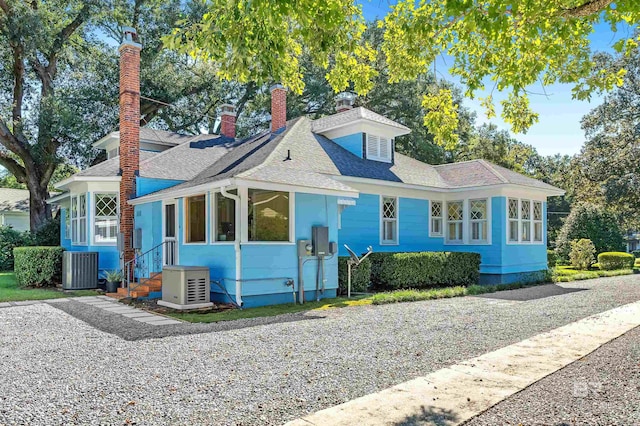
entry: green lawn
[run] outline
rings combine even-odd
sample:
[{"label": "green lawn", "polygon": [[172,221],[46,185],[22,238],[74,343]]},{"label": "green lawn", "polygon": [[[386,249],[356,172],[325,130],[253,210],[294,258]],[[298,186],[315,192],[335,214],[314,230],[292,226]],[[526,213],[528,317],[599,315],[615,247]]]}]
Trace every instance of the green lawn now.
[{"label": "green lawn", "polygon": [[631,269],[605,271],[597,269],[583,270],[577,270],[570,266],[557,266],[555,269],[555,273],[554,280],[557,282],[565,282],[603,277],[608,277],[633,274],[635,272]]},{"label": "green lawn", "polygon": [[53,289],[25,289],[18,287],[15,277],[14,272],[0,272],[0,302],[35,300],[51,299],[55,298],[70,297],[97,295],[98,293],[92,290],[82,290],[70,292],[65,292]]}]

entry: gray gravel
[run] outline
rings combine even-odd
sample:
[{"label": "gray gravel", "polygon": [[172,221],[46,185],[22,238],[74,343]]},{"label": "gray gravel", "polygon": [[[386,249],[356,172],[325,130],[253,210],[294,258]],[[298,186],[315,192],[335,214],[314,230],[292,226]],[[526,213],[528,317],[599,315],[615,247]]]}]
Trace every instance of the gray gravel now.
[{"label": "gray gravel", "polygon": [[[323,319],[256,325],[239,329],[169,337],[131,341],[103,332],[52,306],[40,305],[0,309],[0,424],[122,424],[129,420],[140,424],[179,424],[250,425],[277,424],[373,392],[518,341],[598,312],[640,299],[640,277],[626,276],[566,284],[561,287],[589,289],[556,296],[519,301],[469,297],[393,305],[346,308],[326,311]],[[78,302],[68,302],[57,305],[66,308]],[[164,334],[165,327],[154,327],[155,332]]]},{"label": "gray gravel", "polygon": [[640,328],[636,328],[617,339],[603,346],[584,358],[545,378],[493,407],[465,424],[465,426],[521,425],[582,425],[586,426],[599,425],[640,425]]}]

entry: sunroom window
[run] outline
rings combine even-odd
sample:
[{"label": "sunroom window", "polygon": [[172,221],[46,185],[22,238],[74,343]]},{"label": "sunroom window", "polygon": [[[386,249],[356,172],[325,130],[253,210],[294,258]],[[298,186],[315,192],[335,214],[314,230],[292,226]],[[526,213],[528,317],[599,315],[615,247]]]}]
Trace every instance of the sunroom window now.
[{"label": "sunroom window", "polygon": [[508,199],[509,235],[509,242],[519,242],[519,203],[518,199],[512,199]]},{"label": "sunroom window", "polygon": [[398,212],[397,198],[393,197],[382,197],[382,230],[381,228],[382,236],[381,240],[382,244],[397,244],[398,240],[397,224]]},{"label": "sunroom window", "polygon": [[94,197],[94,235],[95,243],[100,244],[115,244],[117,239],[118,225],[118,207],[117,194],[113,193],[104,193],[106,194],[97,193]]},{"label": "sunroom window", "polygon": [[431,236],[442,236],[442,223],[443,207],[441,201],[431,201]]},{"label": "sunroom window", "polygon": [[[215,194],[214,208],[215,228],[214,241],[235,241],[236,237],[236,218],[235,220],[236,209],[235,200],[226,197],[219,192]],[[234,190],[228,192],[235,195],[238,191]]]},{"label": "sunroom window", "polygon": [[86,213],[87,211],[86,194],[81,194],[71,197],[71,228],[72,244],[86,244],[87,240],[87,230]]},{"label": "sunroom window", "polygon": [[368,159],[385,162],[391,162],[392,156],[392,143],[391,139],[379,136],[378,135],[366,134],[366,158]]},{"label": "sunroom window", "polygon": [[527,242],[531,241],[531,202],[528,200],[521,200],[521,242]]},{"label": "sunroom window", "polygon": [[186,243],[201,243],[206,242],[206,199],[205,195],[199,195],[186,198],[186,210],[185,214],[186,218]]},{"label": "sunroom window", "polygon": [[290,237],[289,226],[290,228],[290,192],[285,192],[256,189],[248,189],[248,241],[281,242],[289,241]]},{"label": "sunroom window", "polygon": [[463,201],[453,201],[447,203],[447,242],[453,242],[460,243],[463,239]]},{"label": "sunroom window", "polygon": [[534,242],[543,242],[543,211],[542,202],[534,201],[533,204],[533,212],[534,234]]},{"label": "sunroom window", "polygon": [[486,242],[487,240],[488,227],[487,218],[487,199],[482,199],[480,200],[470,200],[469,204],[470,213],[469,211],[471,242]]}]

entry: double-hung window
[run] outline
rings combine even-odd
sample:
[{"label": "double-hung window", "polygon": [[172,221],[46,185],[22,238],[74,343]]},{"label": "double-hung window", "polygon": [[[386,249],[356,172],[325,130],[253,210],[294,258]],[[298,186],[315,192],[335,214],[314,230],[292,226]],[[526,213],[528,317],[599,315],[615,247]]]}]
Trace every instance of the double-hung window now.
[{"label": "double-hung window", "polygon": [[441,201],[431,201],[431,236],[442,236],[442,226],[443,206]]},{"label": "double-hung window", "polygon": [[538,201],[533,201],[533,215],[534,233],[533,237],[535,242],[543,242],[543,209],[542,202]]},{"label": "double-hung window", "polygon": [[391,139],[375,135],[370,134],[366,134],[366,158],[368,159],[385,162],[391,162],[392,158],[392,143]]},{"label": "double-hung window", "polygon": [[116,193],[96,193],[94,196],[94,235],[95,243],[100,244],[115,244],[117,239],[118,225],[118,199]]},{"label": "double-hung window", "polygon": [[71,210],[72,244],[86,244],[87,240],[87,228],[86,215],[87,211],[86,194],[82,194],[71,197]]},{"label": "double-hung window", "polygon": [[463,239],[463,217],[464,205],[463,201],[451,201],[447,203],[447,242],[454,243],[462,243]]},{"label": "double-hung window", "polygon": [[382,235],[381,242],[383,244],[398,244],[398,201],[396,197],[391,197],[383,196],[381,204],[382,209],[381,226],[381,231]]},{"label": "double-hung window", "polygon": [[531,242],[531,200],[521,200],[521,242]]},{"label": "double-hung window", "polygon": [[508,236],[509,242],[519,242],[519,200],[510,198],[508,200]]},{"label": "double-hung window", "polygon": [[488,229],[487,210],[487,199],[473,199],[469,201],[470,240],[474,243],[482,243],[487,242]]},{"label": "double-hung window", "polygon": [[67,239],[71,239],[71,210],[72,209],[68,208],[65,215],[64,238]]}]

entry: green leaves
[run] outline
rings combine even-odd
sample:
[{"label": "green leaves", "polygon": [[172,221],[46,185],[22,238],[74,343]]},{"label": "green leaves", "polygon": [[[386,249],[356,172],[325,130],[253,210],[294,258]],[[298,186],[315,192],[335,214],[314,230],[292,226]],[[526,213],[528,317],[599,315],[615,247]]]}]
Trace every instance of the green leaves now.
[{"label": "green leaves", "polygon": [[458,117],[457,113],[458,105],[454,104],[451,89],[442,88],[432,93],[430,93],[423,96],[422,105],[427,112],[424,118],[424,123],[434,135],[434,141],[439,145],[443,146],[448,150],[453,150],[457,144],[458,138],[456,132],[458,125]]}]

